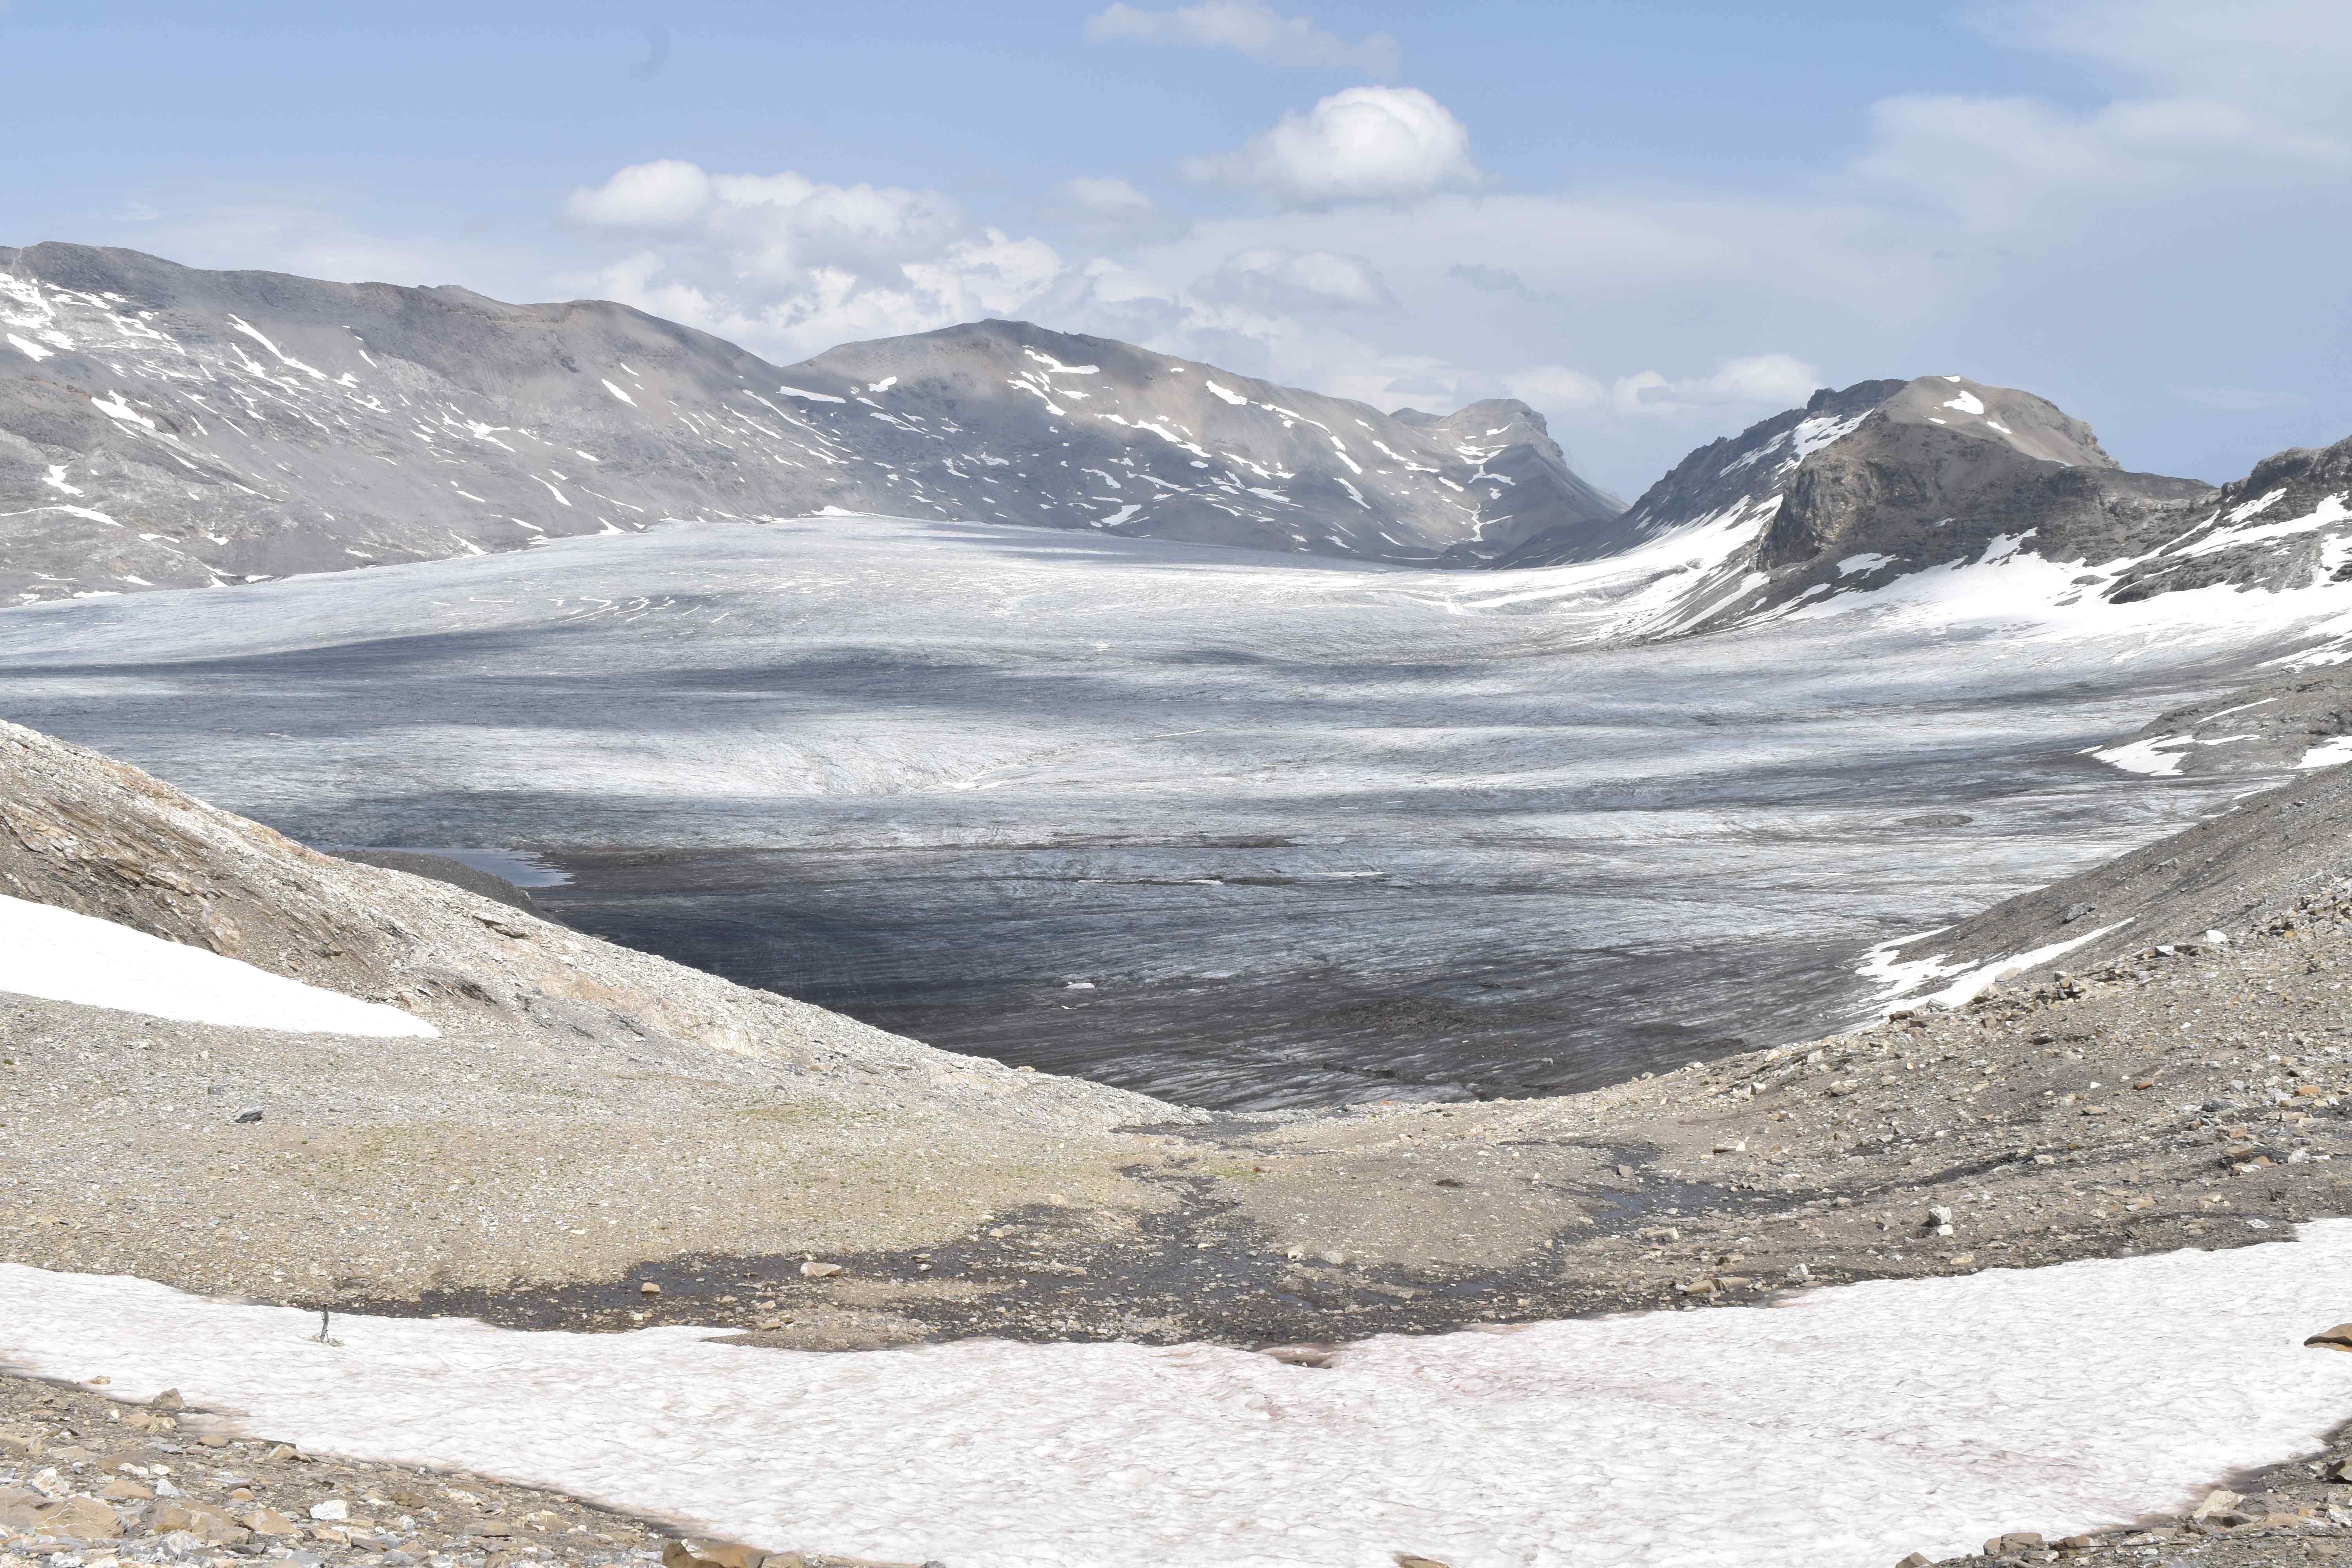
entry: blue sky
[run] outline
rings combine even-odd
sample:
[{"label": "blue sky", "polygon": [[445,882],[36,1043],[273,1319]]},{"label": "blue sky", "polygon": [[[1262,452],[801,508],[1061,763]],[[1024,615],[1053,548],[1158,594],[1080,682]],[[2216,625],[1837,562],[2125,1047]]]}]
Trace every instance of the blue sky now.
[{"label": "blue sky", "polygon": [[1116,336],[1392,407],[1517,395],[1542,408],[1584,472],[1631,496],[1685,451],[1832,383],[1948,371],[2039,391],[2093,424],[2127,466],[2226,479],[2271,449],[2352,435],[2345,258],[2352,247],[2352,13],[2338,2],[2120,0],[2001,5],[1277,4],[1264,0],[1118,5],[412,4],[397,8],[0,0],[1,244],[55,238],[132,246],[191,263],[467,286],[505,298],[618,297],[791,361],[836,342],[998,313]]}]

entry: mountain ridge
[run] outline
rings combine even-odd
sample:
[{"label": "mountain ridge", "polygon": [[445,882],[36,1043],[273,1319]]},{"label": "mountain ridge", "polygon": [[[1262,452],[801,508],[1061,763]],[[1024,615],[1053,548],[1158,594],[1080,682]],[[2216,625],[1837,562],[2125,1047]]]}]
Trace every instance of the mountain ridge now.
[{"label": "mountain ridge", "polygon": [[999,321],[838,347],[801,364],[779,367],[715,336],[609,301],[513,306],[458,288],[327,283],[273,272],[206,272],[133,252],[51,243],[0,251],[0,602],[192,586],[517,549],[551,538],[637,531],[667,517],[765,521],[842,511],[1041,525],[1426,564],[1481,564],[1542,528],[1615,514],[1619,504],[1576,477],[1538,413],[1519,403],[1483,403],[1425,425],[1129,345]]}]

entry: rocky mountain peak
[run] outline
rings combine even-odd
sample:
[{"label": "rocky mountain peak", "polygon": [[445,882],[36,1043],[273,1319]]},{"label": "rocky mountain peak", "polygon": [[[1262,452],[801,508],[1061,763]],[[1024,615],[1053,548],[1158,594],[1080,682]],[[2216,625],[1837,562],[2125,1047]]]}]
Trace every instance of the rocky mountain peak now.
[{"label": "rocky mountain peak", "polygon": [[1874,414],[1889,425],[1940,429],[1962,440],[2002,446],[2025,458],[2073,467],[2120,469],[2120,465],[2101,447],[2091,427],[2039,396],[2017,389],[1989,385],[1957,375],[1930,375],[1912,380],[1879,403]]}]

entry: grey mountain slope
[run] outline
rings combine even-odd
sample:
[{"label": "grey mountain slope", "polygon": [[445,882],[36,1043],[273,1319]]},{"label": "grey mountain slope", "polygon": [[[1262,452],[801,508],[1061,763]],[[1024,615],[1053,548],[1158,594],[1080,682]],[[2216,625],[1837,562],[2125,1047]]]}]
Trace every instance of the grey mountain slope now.
[{"label": "grey mountain slope", "polygon": [[[1816,600],[1879,588],[1924,571],[2026,553],[2109,567],[2084,584],[2111,597],[2121,572],[2183,533],[2218,492],[2200,481],[2123,471],[2086,426],[2032,394],[1947,375],[1821,390],[1810,402],[1694,453],[1610,524],[1549,531],[1504,558],[1503,566],[1541,566],[1587,560],[1679,539],[1706,540],[1711,552],[1690,563],[1706,568],[1684,595],[1669,629],[1685,631],[1740,623]],[[2236,562],[2234,580],[2257,584],[2280,577],[2273,563]]]},{"label": "grey mountain slope", "polygon": [[[2220,584],[2273,592],[2352,579],[2352,437],[2324,449],[2291,448],[2264,460],[2245,479],[2223,487],[2193,524],[2124,570],[2105,596],[2123,605]],[[2330,764],[2347,760],[2335,742],[2352,733],[2352,668],[2339,644],[2284,660],[2284,671],[2201,701],[2166,711],[2104,755],[2128,755],[2140,770],[2166,776],[2247,773]]]},{"label": "grey mountain slope", "polygon": [[1894,951],[1898,962],[1936,956],[1956,971],[2090,938],[2016,973],[2014,984],[2029,985],[2059,971],[2084,971],[2154,946],[2202,943],[2210,929],[2238,934],[2290,912],[2297,899],[2324,889],[2345,873],[2347,839],[2352,838],[2352,772],[2335,768],[2253,795],[2221,815],[2084,872],[1996,904],[1945,931],[1915,939]]},{"label": "grey mountain slope", "polygon": [[2287,770],[2317,768],[2352,760],[2339,742],[2352,732],[2352,667],[2331,665],[2293,669],[2165,711],[2112,747],[2102,747],[2095,755],[2128,771],[2166,777],[2277,773]]},{"label": "grey mountain slope", "polygon": [[2246,478],[2223,487],[2194,524],[2124,573],[2107,596],[2115,603],[2127,603],[2216,584],[2242,584],[2276,590],[2324,580],[2352,581],[2352,552],[2345,539],[2352,525],[2352,437],[2325,448],[2289,448],[2262,461]]},{"label": "grey mountain slope", "polygon": [[782,373],[803,393],[793,412],[835,440],[890,466],[900,491],[933,509],[915,515],[1103,526],[1113,531],[1189,542],[1471,564],[1499,556],[1529,534],[1570,520],[1601,520],[1621,509],[1571,472],[1539,415],[1517,401],[1489,400],[1422,425],[1396,420],[1365,405],[1291,389],[1104,339],[1055,333],[1024,323],[990,321],[908,337],[843,345]]},{"label": "grey mountain slope", "polygon": [[1853,425],[1906,384],[1899,381],[1870,381],[1838,391],[1820,389],[1803,407],[1786,411],[1693,451],[1617,518],[1598,523],[1573,522],[1528,538],[1499,563],[1507,567],[1544,566],[1593,560],[1619,553],[1680,528],[1768,505],[1785,489],[1790,476],[1810,452],[1848,432]]},{"label": "grey mountain slope", "polygon": [[0,252],[0,603],[238,581],[523,548],[551,537],[637,531],[665,517],[766,519],[843,510],[1048,525],[1391,560],[1478,563],[1547,529],[1619,510],[1571,473],[1537,414],[1519,404],[1484,404],[1426,426],[1109,342],[1002,321],[848,346],[782,369],[719,339],[611,302],[507,305],[459,289],[332,284],[273,273],[200,271],[131,251],[45,243]]}]

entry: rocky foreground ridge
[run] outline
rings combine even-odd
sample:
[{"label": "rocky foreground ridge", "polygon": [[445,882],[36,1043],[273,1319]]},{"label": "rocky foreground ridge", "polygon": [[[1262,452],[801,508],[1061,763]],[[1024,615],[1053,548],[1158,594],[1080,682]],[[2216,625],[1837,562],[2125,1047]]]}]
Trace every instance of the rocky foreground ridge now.
[{"label": "rocky foreground ridge", "polygon": [[202,271],[128,250],[45,243],[0,252],[0,603],[196,586],[528,548],[551,538],[637,531],[668,518],[771,521],[838,511],[1024,524],[1386,560],[1476,564],[1547,529],[1613,516],[1622,505],[1578,479],[1536,413],[1518,402],[1484,402],[1443,418],[1325,397],[1118,343],[1001,321],[843,347],[782,368],[720,339],[606,301],[513,306],[457,289],[334,284],[274,273]]}]

